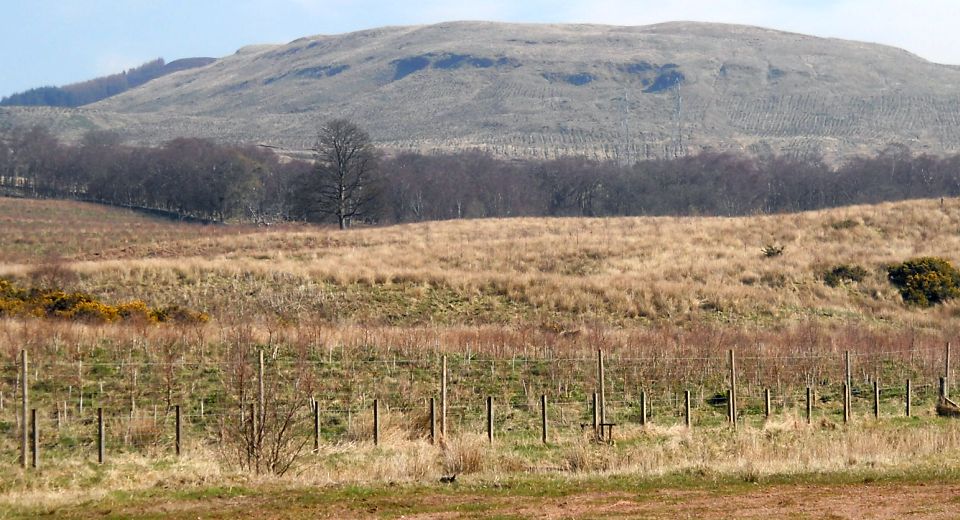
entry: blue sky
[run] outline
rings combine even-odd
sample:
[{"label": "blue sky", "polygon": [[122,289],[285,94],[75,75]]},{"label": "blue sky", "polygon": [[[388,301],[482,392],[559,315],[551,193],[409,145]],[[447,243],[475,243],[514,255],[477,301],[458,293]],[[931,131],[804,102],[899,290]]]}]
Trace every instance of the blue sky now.
[{"label": "blue sky", "polygon": [[420,24],[454,20],[485,20],[531,22],[571,22],[637,25],[676,20],[690,20],[750,24],[818,35],[884,43],[901,47],[935,62],[960,64],[960,0],[531,0],[427,0],[418,2],[367,0],[0,0],[0,96],[42,85],[59,85],[120,71],[158,57],[170,60],[194,56],[224,56],[243,46],[256,43],[282,43],[307,35],[340,33],[385,25]]}]

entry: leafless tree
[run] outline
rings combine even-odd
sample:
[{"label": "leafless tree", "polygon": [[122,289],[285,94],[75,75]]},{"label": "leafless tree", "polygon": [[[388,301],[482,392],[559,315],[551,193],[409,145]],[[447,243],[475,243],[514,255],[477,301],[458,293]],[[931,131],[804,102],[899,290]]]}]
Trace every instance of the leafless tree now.
[{"label": "leafless tree", "polygon": [[341,230],[348,228],[353,220],[373,215],[377,209],[378,189],[375,175],[377,154],[369,135],[354,123],[343,119],[327,121],[319,130],[315,150],[314,186],[310,196],[312,200],[308,211],[335,217]]}]

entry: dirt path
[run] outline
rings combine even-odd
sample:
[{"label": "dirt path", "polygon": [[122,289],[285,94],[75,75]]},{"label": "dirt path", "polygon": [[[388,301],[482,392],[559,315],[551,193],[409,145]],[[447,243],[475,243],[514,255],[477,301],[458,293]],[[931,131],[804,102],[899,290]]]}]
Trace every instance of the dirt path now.
[{"label": "dirt path", "polygon": [[960,517],[960,485],[869,485],[823,486],[784,485],[771,487],[759,486],[755,490],[730,494],[722,489],[715,491],[662,490],[645,496],[620,493],[588,493],[556,501],[527,506],[517,511],[518,516],[529,518],[555,519],[568,518],[631,518],[712,519],[730,518],[747,519],[811,518],[848,519],[952,519]]},{"label": "dirt path", "polygon": [[420,520],[474,518],[533,518],[550,520],[591,518],[748,519],[949,519],[960,518],[960,484],[886,484],[819,485],[789,484],[744,486],[724,485],[691,489],[667,488],[633,493],[628,491],[576,491],[557,497],[515,496],[507,492],[485,492],[464,488],[462,493],[447,488],[388,491],[379,490],[366,494],[346,494],[321,490],[301,489],[273,490],[220,499],[214,497],[192,500],[176,500],[157,497],[124,503],[96,502],[43,513],[58,518],[247,518],[270,519],[343,518],[400,518]]}]

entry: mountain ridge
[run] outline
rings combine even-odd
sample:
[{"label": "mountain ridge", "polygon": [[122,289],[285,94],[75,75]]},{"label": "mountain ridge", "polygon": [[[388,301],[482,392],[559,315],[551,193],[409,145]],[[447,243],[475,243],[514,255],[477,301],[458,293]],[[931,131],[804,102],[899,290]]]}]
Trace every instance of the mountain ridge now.
[{"label": "mountain ridge", "polygon": [[317,124],[332,117],[348,117],[367,127],[379,145],[392,150],[445,151],[482,148],[501,156],[545,158],[578,155],[621,162],[686,154],[708,149],[747,152],[815,153],[835,158],[870,152],[897,141],[917,151],[942,154],[960,152],[960,67],[933,63],[896,47],[740,25],[674,22],[643,26],[614,26],[590,24],[515,24],[465,21],[427,25],[382,27],[337,35],[313,35],[284,44],[247,46],[202,68],[174,73],[79,110],[0,109],[0,124],[44,123],[68,138],[92,127],[119,130],[140,143],[155,143],[178,136],[208,137],[225,141],[254,141],[281,147],[295,154],[310,149]]}]

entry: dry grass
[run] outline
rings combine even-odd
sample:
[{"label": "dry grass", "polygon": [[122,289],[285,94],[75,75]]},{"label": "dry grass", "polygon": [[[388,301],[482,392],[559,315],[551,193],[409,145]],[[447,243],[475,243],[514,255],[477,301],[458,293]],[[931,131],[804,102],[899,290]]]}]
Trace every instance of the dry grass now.
[{"label": "dry grass", "polygon": [[577,435],[558,437],[549,447],[498,442],[489,447],[485,439],[470,434],[454,438],[445,446],[433,446],[423,440],[411,440],[398,436],[385,438],[379,447],[365,441],[325,445],[319,454],[305,456],[290,474],[284,477],[257,477],[225,468],[214,462],[217,453],[193,444],[182,459],[148,457],[132,454],[113,456],[103,468],[72,457],[47,460],[42,472],[25,473],[7,461],[0,465],[4,484],[0,490],[0,507],[49,507],[101,498],[111,492],[159,489],[188,490],[216,486],[223,489],[274,484],[304,486],[406,484],[434,484],[443,475],[456,474],[461,482],[496,482],[520,473],[557,475],[573,479],[583,476],[628,476],[643,479],[684,476],[694,479],[740,479],[751,483],[774,477],[820,474],[868,474],[874,476],[935,473],[960,463],[960,432],[952,425],[941,422],[922,426],[869,425],[837,430],[812,428],[789,420],[759,429],[749,428],[734,432],[724,429],[688,430],[682,427],[650,427],[633,431],[615,446],[587,442]]},{"label": "dry grass", "polygon": [[[915,201],[788,215],[735,218],[522,219],[438,222],[341,232],[320,227],[236,233],[192,226],[175,226],[178,232],[111,248],[96,239],[64,249],[74,258],[63,266],[79,274],[78,288],[114,299],[145,298],[153,304],[178,303],[211,311],[223,319],[234,317],[289,320],[306,317],[366,324],[534,322],[563,328],[587,321],[623,325],[652,322],[681,324],[702,320],[778,324],[804,320],[944,328],[960,314],[955,303],[928,312],[905,309],[896,290],[886,281],[884,266],[916,255],[936,255],[955,260],[960,246],[960,200],[948,200],[942,208],[936,201]],[[820,280],[825,268],[842,263],[863,265],[870,273],[861,283],[831,289]],[[22,252],[5,257],[0,274],[28,276],[44,248],[31,258]],[[26,231],[15,224],[0,231],[4,244],[23,234],[46,236],[32,226]],[[760,248],[771,243],[786,247],[782,256],[766,258]],[[103,229],[97,235],[117,235]]]},{"label": "dry grass", "polygon": [[[957,338],[958,303],[927,310],[907,308],[884,277],[884,264],[923,254],[956,258],[960,243],[960,201],[918,201],[799,214],[744,218],[525,219],[429,223],[343,232],[324,228],[240,229],[162,223],[123,212],[73,203],[0,199],[0,245],[0,274],[27,280],[52,280],[115,302],[140,297],[152,305],[178,304],[212,312],[215,321],[204,325],[96,324],[43,320],[0,320],[0,389],[10,404],[17,389],[16,356],[22,347],[31,351],[35,403],[51,412],[67,400],[72,413],[82,386],[90,407],[102,403],[116,416],[127,415],[133,398],[142,411],[184,402],[193,444],[179,463],[169,459],[169,417],[159,433],[149,415],[115,423],[126,453],[99,469],[71,455],[50,460],[40,476],[27,476],[13,466],[16,424],[10,405],[0,415],[0,452],[10,455],[0,467],[0,502],[27,505],[61,491],[69,502],[94,489],[145,489],[174,480],[173,487],[216,484],[259,485],[261,478],[239,472],[217,452],[216,422],[236,412],[235,372],[259,349],[267,351],[269,376],[288,397],[321,396],[324,406],[342,411],[324,418],[328,441],[318,455],[305,456],[282,481],[313,483],[430,482],[449,472],[492,481],[517,473],[559,473],[563,475],[723,475],[752,480],[772,475],[873,470],[884,472],[923,471],[959,461],[960,437],[954,425],[932,417],[929,387],[923,401],[918,393],[941,373],[943,342]],[[836,424],[842,352],[854,351],[856,383],[864,388],[877,378],[885,382],[886,416],[893,415],[902,379],[914,376],[922,420],[888,420],[846,428]],[[588,394],[595,388],[594,358],[597,347],[608,353],[608,392],[619,423],[616,447],[595,445],[580,433]],[[425,442],[425,400],[434,395],[440,354],[450,355],[452,404],[464,408],[450,419],[454,434],[438,448]],[[725,389],[726,349],[739,351],[742,405],[755,409],[749,426],[731,434],[703,399]],[[831,289],[818,278],[828,266],[862,264],[870,273],[864,282]],[[556,431],[550,448],[536,442],[536,403],[540,393],[550,394]],[[820,423],[813,429],[793,419],[804,385],[817,386]],[[692,432],[678,426],[676,394],[693,389],[700,421]],[[498,402],[498,442],[490,448],[482,437],[482,398],[488,394]],[[757,426],[758,398],[763,387],[773,388],[784,418]],[[639,389],[648,390],[657,426],[633,426]],[[88,450],[92,433],[79,422],[49,443],[62,451],[68,434]],[[372,446],[369,404],[374,397],[383,403],[381,446]],[[90,210],[90,225],[64,232],[61,222]],[[785,246],[782,256],[767,258],[760,249],[769,244]],[[197,419],[199,399],[206,400],[207,424]],[[38,269],[56,249],[62,258]]]}]

